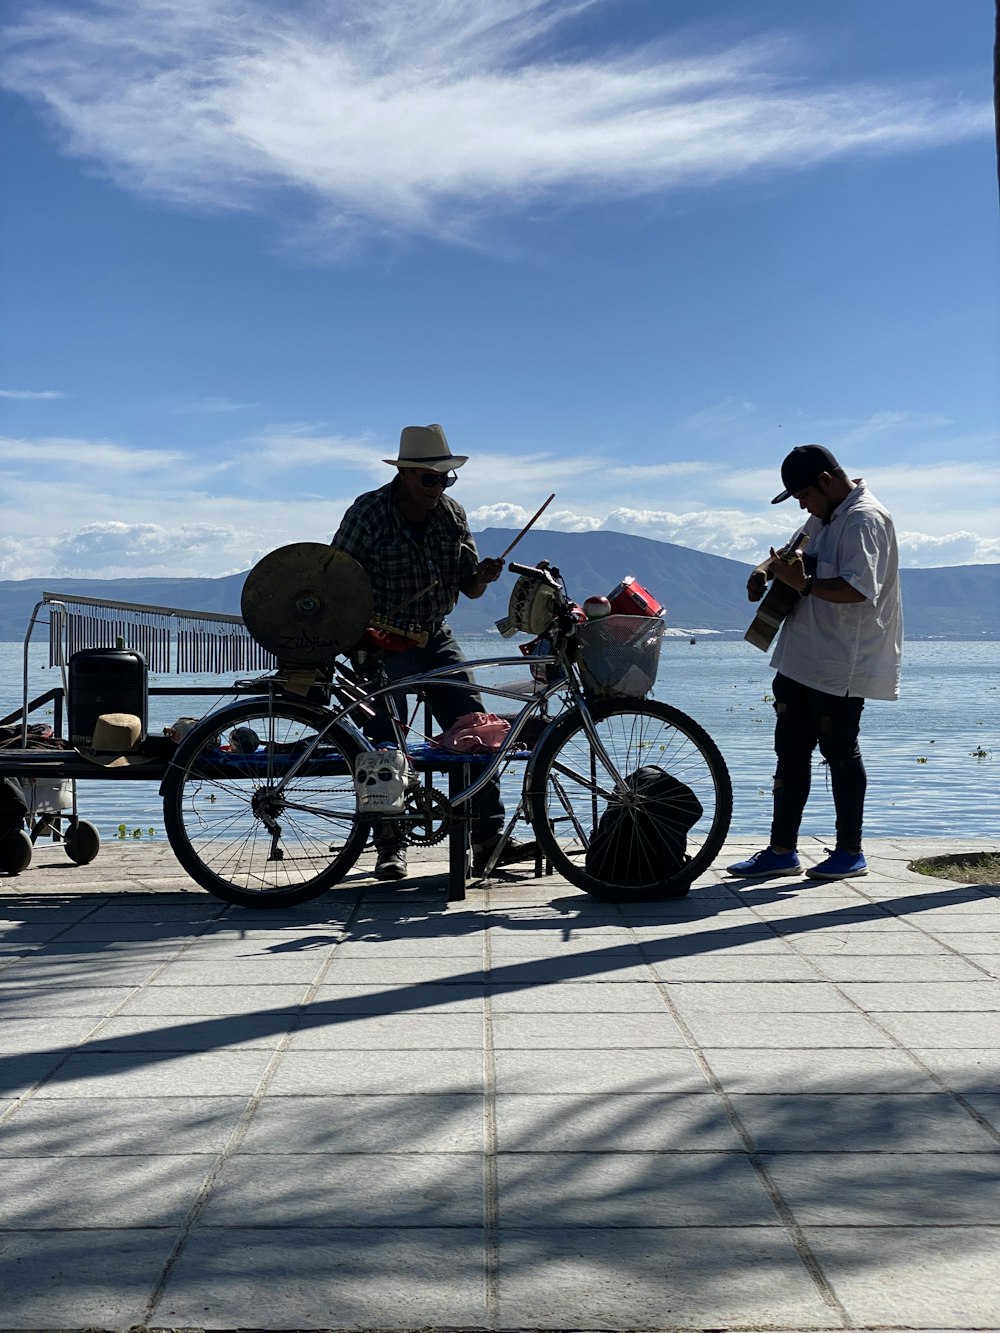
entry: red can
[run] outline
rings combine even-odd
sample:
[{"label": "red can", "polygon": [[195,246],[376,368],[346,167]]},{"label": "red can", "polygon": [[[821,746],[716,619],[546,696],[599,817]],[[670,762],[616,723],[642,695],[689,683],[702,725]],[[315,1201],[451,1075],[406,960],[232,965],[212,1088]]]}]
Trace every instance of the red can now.
[{"label": "red can", "polygon": [[608,596],[611,606],[612,614],[653,617],[663,615],[665,608],[632,576],[626,576]]}]

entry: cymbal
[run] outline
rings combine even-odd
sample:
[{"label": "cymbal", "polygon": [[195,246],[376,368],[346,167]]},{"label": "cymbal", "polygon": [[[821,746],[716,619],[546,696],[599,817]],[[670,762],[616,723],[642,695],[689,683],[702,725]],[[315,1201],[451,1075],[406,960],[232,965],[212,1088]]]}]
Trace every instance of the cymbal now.
[{"label": "cymbal", "polygon": [[373,602],[370,579],[360,564],[346,553],[323,543],[304,542],[285,545],[263,557],[248,574],[242,593],[241,609],[244,622],[254,640],[284,663],[317,665],[356,646],[372,618]]}]

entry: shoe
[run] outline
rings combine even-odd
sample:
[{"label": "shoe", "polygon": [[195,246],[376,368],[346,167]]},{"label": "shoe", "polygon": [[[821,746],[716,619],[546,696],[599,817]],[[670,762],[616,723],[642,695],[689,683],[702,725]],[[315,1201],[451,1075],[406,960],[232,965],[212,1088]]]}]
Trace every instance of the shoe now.
[{"label": "shoe", "polygon": [[827,859],[806,871],[807,876],[814,879],[829,880],[863,876],[869,872],[866,860],[862,852],[853,852],[842,848],[838,848],[828,854]]},{"label": "shoe", "polygon": [[745,860],[733,864],[727,867],[728,874],[747,878],[758,877],[763,878],[796,875],[801,873],[802,867],[800,859],[796,851],[777,853],[768,847]]},{"label": "shoe", "polygon": [[[519,842],[510,838],[498,857],[494,868],[535,859],[538,853],[537,842]],[[479,875],[483,873],[500,839],[497,838],[486,844],[473,844],[472,869],[474,874]]]},{"label": "shoe", "polygon": [[397,881],[407,878],[407,857],[405,847],[398,846],[378,850],[374,874],[375,878],[381,881]]}]

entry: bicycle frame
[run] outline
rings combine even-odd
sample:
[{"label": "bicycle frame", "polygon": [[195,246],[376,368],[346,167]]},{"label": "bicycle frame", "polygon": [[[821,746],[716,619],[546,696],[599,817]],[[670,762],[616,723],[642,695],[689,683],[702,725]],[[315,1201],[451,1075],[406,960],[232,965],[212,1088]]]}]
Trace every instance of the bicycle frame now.
[{"label": "bicycle frame", "polygon": [[[450,800],[453,808],[468,803],[495,779],[530,718],[543,709],[549,699],[568,692],[572,700],[548,724],[542,736],[572,710],[578,711],[591,744],[619,792],[627,792],[629,787],[608,754],[594,725],[575,666],[558,654],[531,657],[531,665],[562,667],[566,676],[545,686],[525,701],[502,743],[471,782]],[[465,661],[393,681],[362,695],[330,713],[329,719],[305,749],[276,781],[275,790],[279,793],[301,770],[330,731],[344,721],[359,735],[368,751],[377,748],[363,733],[351,715],[354,710],[387,696],[385,700],[399,749],[406,751],[406,726],[399,716],[393,696],[410,688],[418,689],[430,682],[468,690],[469,684],[463,673],[480,668],[525,666],[525,657],[501,657]],[[475,683],[478,693],[501,698],[522,700],[523,693],[497,685]],[[459,672],[464,679],[455,679]]]},{"label": "bicycle frame", "polygon": [[[555,605],[512,599],[511,624],[530,634],[537,608],[545,604],[545,636],[528,646],[536,680],[525,685],[525,652],[464,660],[450,649],[395,658],[367,650],[368,643],[316,667],[306,691],[284,672],[235,685],[233,693],[255,696],[208,715],[177,748],[164,783],[164,815],[168,836],[182,864],[197,882],[224,900],[245,906],[306,902],[342,880],[372,840],[424,847],[448,837],[449,899],[463,897],[470,864],[475,868],[479,823],[493,831],[495,803],[506,823],[497,840],[482,838],[478,869],[484,874],[533,850],[570,883],[603,901],[648,900],[684,894],[723,845],[732,811],[731,781],[717,746],[698,724],[668,704],[641,696],[604,699],[595,682],[608,683],[653,680],[637,649],[658,646],[659,634],[633,646],[628,624],[586,630],[555,569],[510,564],[511,571],[549,584]],[[432,725],[493,704],[505,699],[511,723],[495,751],[462,754],[434,746]],[[410,758],[394,790],[368,790],[367,771],[380,741],[393,742]],[[506,852],[517,820],[530,824],[536,840]],[[245,722],[256,742],[248,753],[235,728]],[[446,792],[433,785],[435,772],[447,773]],[[413,671],[413,661],[434,663],[428,671]],[[449,687],[462,693],[439,697]]]}]

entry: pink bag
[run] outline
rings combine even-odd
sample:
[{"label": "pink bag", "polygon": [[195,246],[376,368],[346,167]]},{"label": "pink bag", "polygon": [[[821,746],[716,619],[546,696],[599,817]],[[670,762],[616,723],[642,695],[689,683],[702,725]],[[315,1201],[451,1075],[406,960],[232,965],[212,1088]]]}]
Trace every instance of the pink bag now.
[{"label": "pink bag", "polygon": [[433,744],[439,748],[447,749],[457,753],[478,753],[498,750],[510,728],[510,723],[492,713],[472,712],[459,718],[439,736],[433,738]]}]

